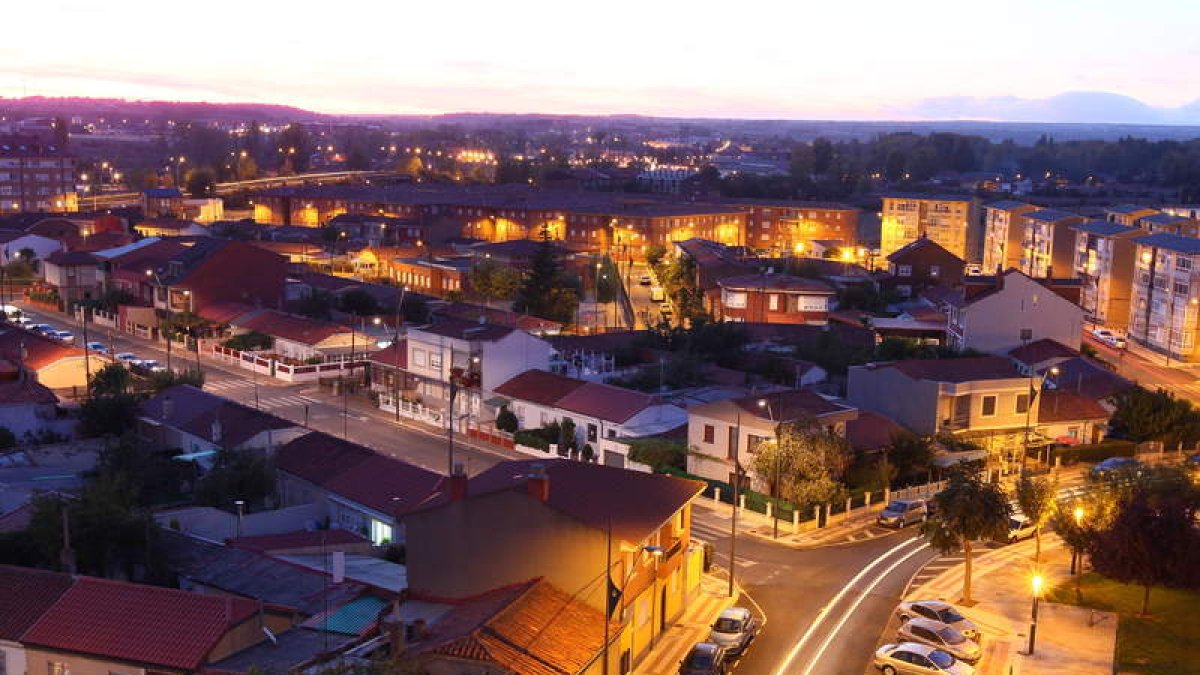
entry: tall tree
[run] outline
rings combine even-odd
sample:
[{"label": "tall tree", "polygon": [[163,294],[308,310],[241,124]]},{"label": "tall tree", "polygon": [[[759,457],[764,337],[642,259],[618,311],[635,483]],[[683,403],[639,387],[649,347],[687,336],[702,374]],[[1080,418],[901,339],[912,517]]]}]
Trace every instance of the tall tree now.
[{"label": "tall tree", "polygon": [[543,228],[542,239],[530,262],[530,271],[517,294],[513,310],[568,324],[573,321],[578,302],[578,295],[575,280],[568,279],[547,229]]},{"label": "tall tree", "polygon": [[469,284],[473,290],[483,296],[489,301],[493,299],[506,301],[512,299],[521,285],[521,275],[518,270],[488,258],[475,265],[470,274]]},{"label": "tall tree", "polygon": [[841,481],[853,453],[843,438],[816,425],[801,422],[779,425],[776,439],[764,441],[757,449],[749,448],[754,453],[752,467],[754,474],[765,484],[771,486],[775,497],[785,499],[802,509],[835,501],[843,496],[844,488]]},{"label": "tall tree", "polygon": [[962,600],[966,605],[973,602],[971,592],[973,554],[972,542],[981,539],[997,539],[1007,537],[1010,514],[1010,507],[1007,497],[999,486],[985,482],[969,467],[960,467],[951,474],[948,487],[934,497],[937,507],[937,514],[922,524],[922,531],[929,539],[931,546],[945,554],[956,552],[961,549],[964,553],[964,572]]},{"label": "tall tree", "polygon": [[1035,562],[1040,562],[1041,542],[1041,534],[1043,528],[1054,514],[1058,487],[1055,480],[1043,477],[1023,476],[1016,486],[1016,495],[1017,503],[1023,513],[1035,529]]},{"label": "tall tree", "polygon": [[188,193],[194,198],[205,198],[215,196],[216,177],[213,171],[206,167],[199,167],[188,171],[185,182]]},{"label": "tall tree", "polygon": [[296,173],[302,173],[308,170],[310,156],[313,150],[313,142],[309,133],[305,127],[297,123],[291,123],[279,134],[278,150],[287,165]]}]

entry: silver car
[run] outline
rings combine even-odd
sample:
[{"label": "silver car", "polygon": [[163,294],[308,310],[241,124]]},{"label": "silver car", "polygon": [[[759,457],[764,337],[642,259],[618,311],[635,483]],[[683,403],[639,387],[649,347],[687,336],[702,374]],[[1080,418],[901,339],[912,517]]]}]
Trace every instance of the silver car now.
[{"label": "silver car", "polygon": [[740,655],[754,638],[759,629],[759,623],[748,609],[739,607],[732,607],[723,611],[712,625],[708,642],[724,647],[728,655]]},{"label": "silver car", "polygon": [[921,522],[926,519],[928,511],[924,500],[916,499],[907,499],[903,500],[891,500],[878,516],[878,523],[884,526],[902,528],[910,524]]},{"label": "silver car", "polygon": [[930,674],[947,675],[974,675],[975,669],[971,666],[954,658],[951,654],[931,646],[911,642],[883,644],[875,653],[874,665],[886,675]]},{"label": "silver car", "polygon": [[959,660],[974,664],[980,659],[982,652],[979,644],[952,627],[933,620],[921,618],[913,618],[901,624],[896,639],[907,642],[915,642],[932,646],[947,652]]},{"label": "silver car", "polygon": [[978,640],[980,635],[977,627],[960,613],[954,606],[942,601],[922,600],[901,603],[894,612],[902,624],[914,618],[925,618],[954,628],[972,640]]}]

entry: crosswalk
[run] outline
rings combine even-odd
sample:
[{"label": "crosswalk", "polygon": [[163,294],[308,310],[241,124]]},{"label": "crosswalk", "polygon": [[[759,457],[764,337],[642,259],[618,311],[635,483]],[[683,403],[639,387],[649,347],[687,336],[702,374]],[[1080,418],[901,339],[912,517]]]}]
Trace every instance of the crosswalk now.
[{"label": "crosswalk", "polygon": [[719,516],[715,514],[706,514],[703,520],[693,519],[691,530],[693,538],[711,543],[728,538],[730,534],[730,518]]},{"label": "crosswalk", "polygon": [[254,383],[237,380],[223,380],[204,384],[204,390],[230,399],[248,406],[268,411],[290,408],[298,408],[317,402],[312,399],[293,393],[286,393],[294,390],[281,390],[275,387],[259,386],[257,390],[257,403]]},{"label": "crosswalk", "polygon": [[[965,556],[961,551],[956,553],[939,556],[921,568],[911,580],[905,592],[907,594],[912,589],[917,588],[948,570],[965,562]],[[977,542],[973,547],[973,556],[977,556],[987,551],[996,549],[1004,545],[996,542]]]}]

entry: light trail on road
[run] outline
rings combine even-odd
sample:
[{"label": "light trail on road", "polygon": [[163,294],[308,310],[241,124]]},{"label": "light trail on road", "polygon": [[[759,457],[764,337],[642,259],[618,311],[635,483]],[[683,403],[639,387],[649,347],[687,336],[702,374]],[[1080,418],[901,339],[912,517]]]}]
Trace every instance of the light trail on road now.
[{"label": "light trail on road", "polygon": [[[905,548],[921,542],[918,537],[913,537],[894,546],[877,557],[867,565],[845,584],[828,604],[820,610],[806,631],[795,644],[774,672],[774,675],[789,675],[793,672],[791,666],[807,643],[817,631],[840,601],[867,575],[874,569],[884,563],[895,554]],[[928,544],[922,544],[915,549],[907,556],[901,558],[899,562],[906,560],[912,555],[923,549]],[[885,573],[879,577],[875,583],[886,577]]]}]

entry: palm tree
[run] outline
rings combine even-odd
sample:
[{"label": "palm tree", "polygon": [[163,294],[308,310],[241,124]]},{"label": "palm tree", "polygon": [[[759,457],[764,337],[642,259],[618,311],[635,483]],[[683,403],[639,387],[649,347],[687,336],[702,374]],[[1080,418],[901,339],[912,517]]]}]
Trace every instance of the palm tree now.
[{"label": "palm tree", "polygon": [[1016,487],[1016,500],[1021,510],[1034,528],[1035,534],[1035,562],[1040,562],[1041,540],[1042,529],[1054,515],[1057,491],[1057,481],[1050,479],[1025,476],[1020,479]]},{"label": "palm tree", "polygon": [[935,496],[937,514],[922,524],[922,533],[927,536],[932,547],[946,554],[956,552],[961,548],[965,556],[962,600],[963,604],[972,604],[971,591],[972,563],[972,542],[976,540],[1006,537],[1011,510],[1006,496],[999,486],[985,482],[975,473],[961,467],[951,474],[948,487]]}]

